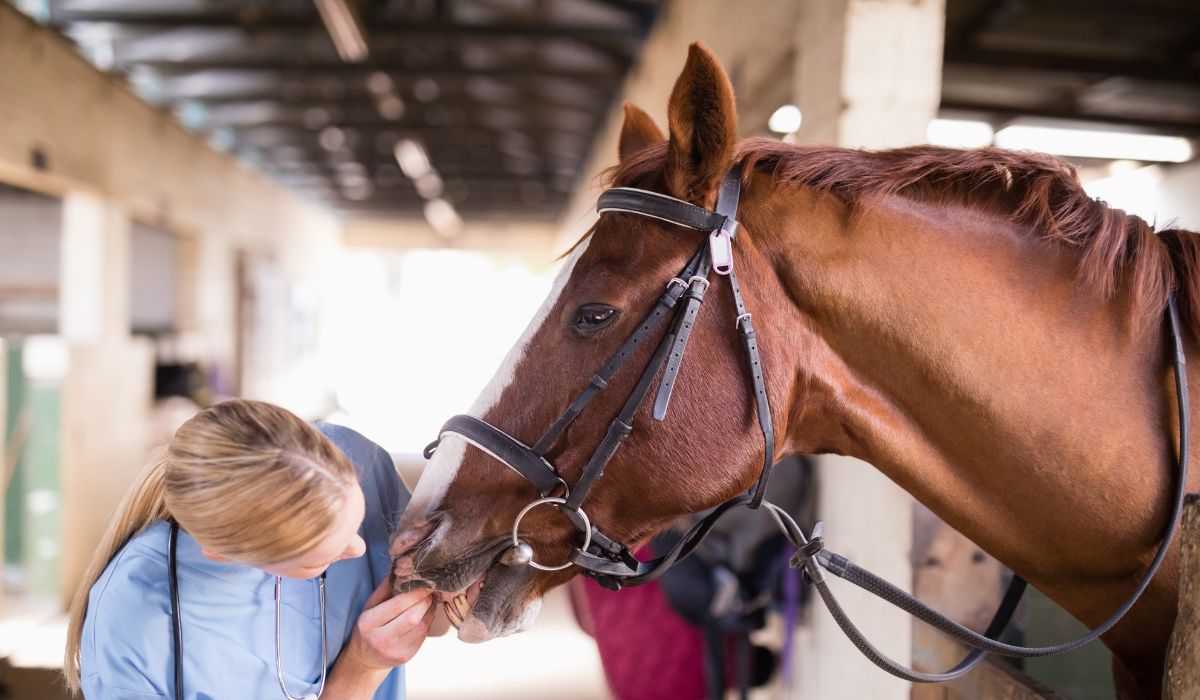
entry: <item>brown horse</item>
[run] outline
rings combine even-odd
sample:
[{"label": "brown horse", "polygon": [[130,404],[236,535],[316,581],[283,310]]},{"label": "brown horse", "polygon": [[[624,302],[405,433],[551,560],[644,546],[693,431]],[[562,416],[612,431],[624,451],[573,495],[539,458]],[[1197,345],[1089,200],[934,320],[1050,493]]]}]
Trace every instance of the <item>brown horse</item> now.
[{"label": "brown horse", "polygon": [[[1176,412],[1163,320],[1168,292],[1177,287],[1189,356],[1195,356],[1200,316],[1200,236],[1176,229],[1156,233],[1141,220],[1088,198],[1069,166],[1049,157],[987,149],[966,152],[924,146],[874,152],[737,140],[732,86],[711,53],[695,44],[669,102],[669,139],[638,109],[628,106],[613,183],[662,192],[711,209],[720,179],[735,161],[744,164],[735,265],[757,329],[778,438],[776,456],[832,452],[864,459],[1091,627],[1125,601],[1165,532],[1175,456]],[[678,516],[713,506],[749,488],[758,477],[764,448],[734,329],[730,289],[714,281],[665,423],[654,423],[644,405],[632,434],[583,506],[614,539],[638,543]],[[527,443],[537,438],[641,319],[704,235],[645,217],[611,212],[575,247],[541,311],[470,412]],[[392,542],[397,590],[426,585],[449,595],[466,590],[472,606],[459,637],[477,642],[520,629],[534,617],[542,594],[574,574],[497,565],[517,512],[536,496],[527,481],[480,450],[450,436],[432,459]],[[1175,550],[1131,613],[1103,638],[1117,659],[1115,674],[1123,696],[1158,697],[1166,646],[1176,611],[1178,560]],[[547,455],[572,483],[651,355],[644,346]],[[521,527],[540,561],[562,562],[580,535],[560,514],[549,508],[532,511]]]}]

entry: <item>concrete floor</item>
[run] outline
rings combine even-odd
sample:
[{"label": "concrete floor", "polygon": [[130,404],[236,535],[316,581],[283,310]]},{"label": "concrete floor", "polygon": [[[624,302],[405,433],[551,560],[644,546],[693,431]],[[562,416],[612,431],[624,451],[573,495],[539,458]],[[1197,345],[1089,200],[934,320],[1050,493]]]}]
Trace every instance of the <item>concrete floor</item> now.
[{"label": "concrete floor", "polygon": [[496,700],[601,700],[609,697],[595,642],[576,626],[566,593],[566,587],[553,590],[546,599],[537,623],[531,631],[477,645],[466,644],[458,641],[452,630],[442,637],[430,638],[407,667],[408,696],[414,700],[463,700],[469,698]]},{"label": "concrete floor", "polygon": [[7,700],[66,700],[72,696],[67,695],[59,674],[66,637],[66,618],[55,601],[31,599],[9,595],[4,601],[0,617],[0,698]]}]

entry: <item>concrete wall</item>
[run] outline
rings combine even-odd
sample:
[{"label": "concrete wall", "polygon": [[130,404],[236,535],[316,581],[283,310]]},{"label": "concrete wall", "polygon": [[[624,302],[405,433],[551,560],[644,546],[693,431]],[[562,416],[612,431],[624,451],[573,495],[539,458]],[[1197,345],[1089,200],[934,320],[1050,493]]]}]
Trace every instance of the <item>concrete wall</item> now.
[{"label": "concrete wall", "polygon": [[302,200],[231,156],[214,151],[199,138],[183,129],[170,115],[139,100],[125,85],[98,72],[72,49],[64,38],[31,22],[7,4],[0,4],[0,125],[0,181],[59,196],[78,190],[112,202],[123,218],[140,221],[189,240],[196,269],[193,281],[202,288],[184,294],[182,314],[202,343],[197,351],[222,364],[234,362],[234,262],[237,250],[247,250],[276,259],[290,279],[313,278],[340,243],[341,223],[332,213]]},{"label": "concrete wall", "polygon": [[[150,346],[131,337],[136,221],[176,235],[180,250],[177,359],[198,360],[219,371],[224,386],[235,386],[238,339],[237,259],[248,254],[271,262],[290,298],[299,301],[277,312],[289,316],[300,306],[313,307],[313,324],[319,323],[318,301],[331,281],[327,265],[340,251],[341,222],[330,212],[306,202],[233,157],[215,151],[179,125],[172,116],[139,100],[123,83],[94,69],[61,36],[28,20],[5,2],[0,5],[0,181],[63,199],[62,242],[59,252],[59,333],[68,344],[71,363],[64,381],[62,474],[64,511],[72,515],[64,530],[63,595],[69,595],[84,557],[90,552],[120,494],[146,456],[145,435],[154,357]],[[257,397],[282,403],[307,416],[324,407],[318,329],[264,371],[271,374],[254,383]]]},{"label": "concrete wall", "polygon": [[51,333],[57,326],[57,304],[59,273],[61,206],[59,200],[13,189],[0,189],[0,262],[0,333]]},{"label": "concrete wall", "polygon": [[1195,162],[1174,166],[1163,166],[1160,190],[1159,222],[1175,221],[1176,225],[1195,231],[1200,232],[1200,198],[1196,197],[1200,190],[1200,162]]},{"label": "concrete wall", "polygon": [[182,258],[182,253],[178,238],[171,233],[135,222],[131,231],[130,251],[131,255],[131,306],[130,315],[132,328],[136,331],[155,332],[174,330],[179,322],[179,312]]},{"label": "concrete wall", "polygon": [[1081,168],[1080,175],[1089,194],[1113,206],[1139,216],[1161,229],[1175,226],[1200,232],[1200,203],[1195,195],[1200,189],[1200,161],[1175,165],[1153,165],[1132,169],[1122,169],[1114,173],[1111,169]]},{"label": "concrete wall", "polygon": [[410,250],[448,247],[462,249],[522,253],[544,259],[552,257],[555,253],[557,226],[543,224],[467,224],[461,234],[450,240],[440,237],[425,222],[399,219],[353,218],[345,221],[344,240],[348,247],[396,250]]}]

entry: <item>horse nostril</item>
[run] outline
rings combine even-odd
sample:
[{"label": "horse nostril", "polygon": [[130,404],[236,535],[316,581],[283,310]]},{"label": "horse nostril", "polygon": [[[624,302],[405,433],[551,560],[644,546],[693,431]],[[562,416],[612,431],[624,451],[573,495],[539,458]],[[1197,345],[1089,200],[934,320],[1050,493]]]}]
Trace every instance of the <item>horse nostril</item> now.
[{"label": "horse nostril", "polygon": [[400,527],[392,535],[388,554],[394,559],[418,556],[421,548],[429,546],[436,537],[439,532],[445,532],[449,523],[449,519],[441,515],[408,525],[402,521]]}]

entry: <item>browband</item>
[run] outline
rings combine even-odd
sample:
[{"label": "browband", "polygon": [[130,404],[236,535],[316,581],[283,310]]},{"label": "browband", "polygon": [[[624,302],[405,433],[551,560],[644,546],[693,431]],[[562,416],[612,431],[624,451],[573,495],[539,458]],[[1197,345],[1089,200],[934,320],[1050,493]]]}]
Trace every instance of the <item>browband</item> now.
[{"label": "browband", "polygon": [[730,216],[714,212],[670,196],[637,188],[620,187],[608,189],[598,197],[597,211],[600,215],[609,212],[624,212],[657,219],[697,230],[709,232],[724,229],[732,238],[736,236],[738,222]]}]

